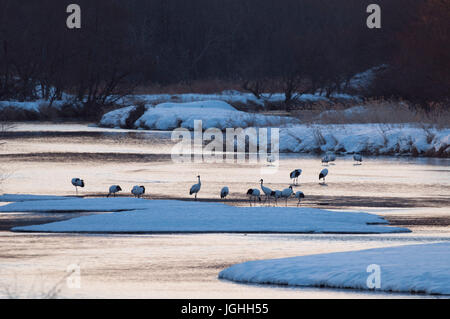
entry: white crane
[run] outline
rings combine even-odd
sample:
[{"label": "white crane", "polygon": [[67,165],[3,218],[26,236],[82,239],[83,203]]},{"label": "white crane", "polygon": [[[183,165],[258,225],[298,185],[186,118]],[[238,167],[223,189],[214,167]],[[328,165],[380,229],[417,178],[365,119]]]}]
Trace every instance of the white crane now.
[{"label": "white crane", "polygon": [[227,197],[229,193],[229,188],[226,186],[222,188],[220,195],[221,199],[223,199]]},{"label": "white crane", "polygon": [[262,178],[260,181],[261,185],[261,188],[263,192],[265,195],[265,199],[264,204],[267,200],[268,202],[269,205],[270,203],[270,196],[272,192],[273,191],[269,188],[264,186],[263,183],[264,182]]},{"label": "white crane", "polygon": [[328,155],[324,155],[326,156],[322,157],[322,161],[321,159],[322,164],[326,164],[327,164],[327,166],[330,161],[330,159]]},{"label": "white crane", "polygon": [[145,195],[145,187],[143,186],[137,186],[137,185],[132,188],[131,192],[135,197],[140,198],[144,193]]},{"label": "white crane", "polygon": [[198,180],[198,183],[191,186],[190,191],[190,195],[195,194],[195,200],[197,200],[197,195],[201,188],[201,184],[200,175],[197,176]]},{"label": "white crane", "polygon": [[325,184],[325,178],[328,174],[328,168],[327,170],[326,168],[322,170],[319,175],[319,182],[321,178],[322,180],[323,178],[323,184]]},{"label": "white crane", "polygon": [[360,166],[363,160],[362,157],[363,156],[359,154],[355,154],[354,153],[353,158],[355,162],[359,162],[359,164]]},{"label": "white crane", "polygon": [[290,177],[293,181],[293,184],[291,184],[295,186],[298,185],[298,177],[302,174],[302,170],[300,169],[296,169],[290,173]]},{"label": "white crane", "polygon": [[85,184],[83,180],[79,178],[73,178],[71,181],[72,185],[75,186],[76,190],[76,195],[78,195],[78,187],[84,188],[85,186]]},{"label": "white crane", "polygon": [[271,197],[274,197],[275,201],[276,206],[277,204],[278,197],[279,198],[281,198],[281,192],[280,190],[276,190],[271,192]]},{"label": "white crane", "polygon": [[281,197],[284,198],[285,198],[285,203],[287,207],[287,202],[288,198],[292,196],[293,192],[292,186],[287,187],[289,188],[284,189],[281,193]]},{"label": "white crane", "polygon": [[306,197],[305,196],[303,192],[301,191],[297,191],[295,194],[295,198],[299,199],[298,200],[297,207],[298,207],[302,199]]},{"label": "white crane", "polygon": [[257,189],[248,189],[247,194],[249,196],[250,206],[252,205],[252,199],[256,205],[256,200],[260,200],[258,201],[261,202],[260,191]]},{"label": "white crane", "polygon": [[121,187],[118,185],[113,185],[111,186],[110,186],[108,195],[106,196],[108,197],[112,195],[115,197],[118,192],[122,191]]}]

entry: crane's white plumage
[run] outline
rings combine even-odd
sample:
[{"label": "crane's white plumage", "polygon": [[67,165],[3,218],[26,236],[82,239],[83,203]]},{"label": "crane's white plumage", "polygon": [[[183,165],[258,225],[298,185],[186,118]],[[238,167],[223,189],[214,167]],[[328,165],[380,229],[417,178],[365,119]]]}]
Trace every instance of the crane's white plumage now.
[{"label": "crane's white plumage", "polygon": [[136,197],[140,198],[145,192],[145,187],[143,186],[137,186],[137,185],[132,188],[131,193]]},{"label": "crane's white plumage", "polygon": [[85,186],[85,184],[83,180],[79,178],[73,178],[71,181],[72,185],[75,186],[76,190],[76,194],[78,194],[78,187],[84,188]]},{"label": "crane's white plumage", "polygon": [[276,190],[271,192],[271,198],[272,196],[275,200],[275,204],[277,205],[277,201],[280,197],[281,199],[281,192],[280,190]]},{"label": "crane's white plumage", "polygon": [[201,175],[197,176],[198,180],[198,183],[191,186],[190,191],[190,195],[195,194],[195,200],[197,199],[197,195],[201,188],[201,183],[200,176]]},{"label": "crane's white plumage", "polygon": [[222,188],[220,195],[221,199],[223,199],[227,197],[229,193],[229,188],[225,186],[225,187]]},{"label": "crane's white plumage", "polygon": [[298,185],[298,177],[302,174],[302,170],[300,169],[296,169],[290,173],[290,177],[293,181],[293,185]]},{"label": "crane's white plumage", "polygon": [[272,192],[273,191],[269,188],[263,185],[263,179],[260,180],[261,186],[261,188],[263,192],[265,195],[265,201],[268,201],[270,205],[270,196]]},{"label": "crane's white plumage", "polygon": [[247,194],[249,197],[250,205],[251,207],[252,199],[256,204],[256,200],[257,200],[261,201],[260,192],[259,190],[254,188],[255,189],[248,189]]},{"label": "crane's white plumage", "polygon": [[328,168],[327,170],[326,168],[322,170],[319,175],[319,182],[321,178],[322,179],[323,179],[324,184],[325,182],[325,178],[328,174]]},{"label": "crane's white plumage", "polygon": [[84,181],[79,178],[73,178],[71,182],[73,186],[78,187],[83,187],[85,186]]},{"label": "crane's white plumage", "polygon": [[293,192],[292,186],[289,186],[289,187],[285,189],[282,191],[281,192],[281,197],[284,198],[285,198],[286,204],[287,207],[287,202],[288,198],[292,196]]},{"label": "crane's white plumage", "polygon": [[297,206],[299,206],[300,203],[303,198],[305,198],[305,196],[303,192],[301,191],[297,191],[295,194],[295,198],[299,199],[298,200]]},{"label": "crane's white plumage", "polygon": [[118,192],[122,191],[121,187],[118,185],[113,185],[111,186],[110,186],[108,195],[106,196],[108,197],[112,195],[115,197]]}]

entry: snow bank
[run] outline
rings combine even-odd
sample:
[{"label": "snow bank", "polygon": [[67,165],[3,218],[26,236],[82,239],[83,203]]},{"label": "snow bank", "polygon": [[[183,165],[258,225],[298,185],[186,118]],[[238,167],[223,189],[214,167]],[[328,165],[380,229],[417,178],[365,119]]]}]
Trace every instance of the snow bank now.
[{"label": "snow bank", "polygon": [[127,107],[114,110],[105,114],[102,118],[100,122],[100,126],[122,128],[126,127],[126,121],[128,118],[130,114],[136,107],[134,106],[131,106]]},{"label": "snow bank", "polygon": [[27,102],[4,101],[0,101],[0,110],[2,110],[8,108],[18,109],[28,111],[35,112],[39,112],[40,105],[39,101]]},{"label": "snow bank", "polygon": [[284,128],[280,130],[280,152],[296,152],[300,153],[321,152],[346,153],[358,153],[380,155],[398,155],[403,154],[407,155],[450,156],[450,129],[425,129],[411,125],[405,125],[357,124],[323,125],[296,125],[289,128]]},{"label": "snow bank", "polygon": [[45,211],[49,212],[86,211],[109,211],[128,210],[113,213],[85,216],[69,220],[42,225],[19,227],[14,228],[15,231],[54,232],[87,232],[130,233],[175,232],[274,232],[299,233],[384,233],[409,232],[407,228],[389,227],[384,219],[376,215],[365,213],[343,212],[336,212],[319,209],[307,208],[259,207],[238,207],[230,206],[219,203],[204,203],[167,200],[149,200],[129,198],[94,198],[86,199],[78,198],[58,201],[40,201],[38,206],[29,202],[13,203],[0,208],[0,212],[26,212]]},{"label": "snow bank", "polygon": [[[269,116],[239,111],[223,101],[203,101],[199,102],[175,103],[164,103],[148,107],[145,112],[133,125],[137,128],[163,130],[170,130],[181,127],[194,130],[194,120],[202,120],[203,129],[213,128],[211,127],[222,129],[234,127],[256,127],[279,126],[286,125],[286,123],[298,123],[298,120],[290,117],[274,116]],[[127,107],[107,113],[101,118],[100,126],[117,127],[123,127],[131,111],[135,107]]]},{"label": "snow bank", "polygon": [[270,260],[252,261],[232,266],[220,272],[219,278],[246,283],[271,284],[295,286],[308,286],[342,288],[349,288],[369,290],[367,283],[368,278],[371,273],[367,273],[368,266],[374,264],[380,266],[380,287],[375,290],[415,293],[440,294],[450,294],[450,242],[433,244],[413,245],[357,251],[314,255]]}]

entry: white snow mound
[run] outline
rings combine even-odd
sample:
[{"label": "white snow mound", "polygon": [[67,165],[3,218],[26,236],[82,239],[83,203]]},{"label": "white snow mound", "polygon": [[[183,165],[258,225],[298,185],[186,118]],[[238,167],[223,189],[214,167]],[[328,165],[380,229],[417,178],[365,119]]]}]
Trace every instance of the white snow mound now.
[{"label": "white snow mound", "polygon": [[[346,252],[313,255],[279,259],[252,261],[232,266],[220,272],[219,278],[246,283],[270,284],[281,285],[344,288],[351,288],[363,290],[374,290],[413,293],[440,294],[450,294],[450,242],[432,244],[414,245]],[[377,289],[376,272],[379,265],[379,287]],[[368,268],[371,264],[373,268]]]}]

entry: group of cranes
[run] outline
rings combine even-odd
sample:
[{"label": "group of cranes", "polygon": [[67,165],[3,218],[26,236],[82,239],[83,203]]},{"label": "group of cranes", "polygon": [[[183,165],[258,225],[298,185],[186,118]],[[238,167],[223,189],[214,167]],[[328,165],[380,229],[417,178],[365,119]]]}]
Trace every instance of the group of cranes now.
[{"label": "group of cranes", "polygon": [[[285,204],[287,207],[287,201],[290,197],[294,195],[297,200],[298,198],[297,207],[305,197],[304,193],[302,191],[298,191],[294,193],[293,186],[298,186],[298,180],[302,173],[302,169],[296,169],[291,172],[289,176],[292,181],[292,183],[289,187],[282,190],[273,190],[268,187],[264,185],[264,181],[262,178],[260,181],[260,186],[265,198],[264,202],[270,204],[270,200],[272,197],[275,201],[276,206],[279,198],[285,198]],[[249,198],[250,204],[262,201],[261,197],[261,193],[259,189],[255,188],[249,188],[246,193]],[[325,181],[326,177],[329,173],[329,169],[325,168],[320,171],[319,176],[319,181],[321,180],[324,181],[320,184],[326,186]],[[336,161],[336,156],[333,154],[327,154],[322,159],[322,163],[327,163]],[[220,198],[223,199],[229,194],[229,187],[224,187],[221,192]],[[353,157],[354,161],[359,163],[360,166],[362,162],[362,156],[359,154],[355,154]],[[198,184],[191,186],[194,188]],[[200,189],[198,186],[197,194]],[[271,163],[268,157],[267,161]],[[191,195],[192,193],[192,187],[191,189]]]},{"label": "group of cranes", "polygon": [[[131,192],[135,197],[140,198],[144,193],[145,195],[145,187],[143,186],[137,186],[137,185],[132,188]],[[84,188],[85,186],[84,180],[83,180],[79,178],[73,178],[71,181],[72,185],[76,188],[76,193],[78,196],[78,187]],[[109,191],[107,197],[111,196],[116,197],[116,194],[122,191],[122,188],[118,185],[114,185],[110,186]]]},{"label": "group of cranes", "polygon": [[[324,164],[328,165],[330,162],[334,162],[336,160],[336,156],[333,154],[328,154],[321,158],[322,165],[323,164]],[[354,154],[353,156],[353,160],[358,164],[360,165],[362,163],[363,159],[362,160],[362,155],[358,154]]]},{"label": "group of cranes", "polygon": [[[302,173],[302,169],[296,169],[291,172],[289,176],[293,183],[289,187],[282,190],[273,190],[264,185],[264,180],[260,178],[260,183],[261,189],[265,197],[264,203],[268,203],[270,206],[270,199],[273,198],[277,206],[279,198],[284,198],[286,207],[288,199],[293,196],[298,200],[297,207],[305,196],[301,190],[294,193],[293,186],[298,186],[298,179]],[[258,201],[261,202],[261,193],[259,189],[255,188],[248,189],[246,194],[249,198],[250,206]],[[198,177],[198,182],[190,187],[189,195],[195,195],[194,200],[197,200],[197,196],[201,189],[201,179],[199,174]],[[145,194],[145,187],[136,185],[132,188],[131,193],[138,198]],[[76,188],[76,193],[78,196],[78,187],[84,188],[85,186],[84,180],[77,178],[73,178],[71,181],[72,185]],[[111,196],[115,197],[117,193],[121,192],[122,188],[118,185],[111,185],[107,197]],[[319,181],[323,180],[322,185],[325,185],[325,179],[329,172],[327,168],[323,168],[319,174]],[[322,163],[326,163],[334,161],[336,159],[335,155],[327,155],[322,158]],[[220,196],[221,199],[225,199],[229,194],[229,188],[226,186],[221,189]],[[360,166],[362,162],[362,156],[356,153],[353,157],[354,161],[358,162]]]}]

